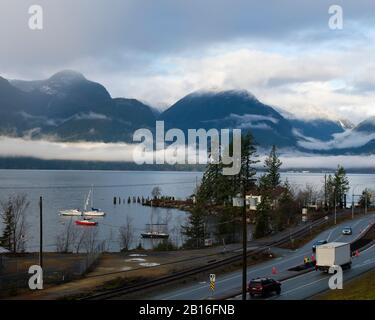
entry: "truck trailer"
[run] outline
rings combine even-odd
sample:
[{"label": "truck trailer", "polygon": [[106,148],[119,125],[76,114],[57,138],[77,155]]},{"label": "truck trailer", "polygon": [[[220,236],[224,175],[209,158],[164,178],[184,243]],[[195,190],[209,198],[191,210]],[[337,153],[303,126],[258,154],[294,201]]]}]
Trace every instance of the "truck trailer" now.
[{"label": "truck trailer", "polygon": [[344,269],[350,269],[352,261],[351,258],[351,252],[350,243],[335,242],[331,242],[323,245],[317,246],[316,251],[316,267],[315,265],[316,270],[324,271],[328,273],[330,268],[334,266],[339,266]]}]

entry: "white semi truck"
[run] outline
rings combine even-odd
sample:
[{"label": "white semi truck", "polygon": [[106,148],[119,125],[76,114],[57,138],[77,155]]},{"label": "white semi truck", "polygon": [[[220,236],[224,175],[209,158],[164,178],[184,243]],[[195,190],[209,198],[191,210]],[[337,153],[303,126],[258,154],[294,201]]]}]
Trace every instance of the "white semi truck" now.
[{"label": "white semi truck", "polygon": [[350,243],[335,242],[331,242],[326,244],[317,246],[316,249],[316,269],[326,272],[329,272],[330,267],[339,266],[344,269],[348,269],[351,268],[352,261],[351,256],[351,252]]}]

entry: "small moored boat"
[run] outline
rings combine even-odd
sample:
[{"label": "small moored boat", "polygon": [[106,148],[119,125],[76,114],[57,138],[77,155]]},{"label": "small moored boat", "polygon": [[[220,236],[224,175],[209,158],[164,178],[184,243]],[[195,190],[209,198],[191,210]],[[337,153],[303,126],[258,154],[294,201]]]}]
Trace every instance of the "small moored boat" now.
[{"label": "small moored boat", "polygon": [[[94,195],[94,191],[93,186],[92,186],[89,192],[84,205],[83,215],[85,216],[89,216],[100,217],[105,216],[105,212],[101,210],[94,207],[93,201]],[[89,209],[88,211],[87,207],[89,206],[89,202],[91,199],[91,210]]]},{"label": "small moored boat", "polygon": [[77,220],[74,222],[78,225],[91,226],[96,226],[98,223],[99,222],[87,219],[82,219],[84,220]]},{"label": "small moored boat", "polygon": [[64,210],[60,211],[60,214],[64,216],[81,216],[82,214],[82,212],[80,210],[76,209],[67,209],[69,210]]},{"label": "small moored boat", "polygon": [[167,239],[169,238],[169,234],[161,232],[144,232],[146,233],[141,233],[142,238],[157,239]]},{"label": "small moored boat", "polygon": [[145,232],[141,233],[141,237],[143,238],[154,239],[167,239],[169,238],[169,234],[166,232],[167,224],[159,223],[155,223],[157,224],[150,223],[152,224],[145,224],[148,226],[148,230]]}]

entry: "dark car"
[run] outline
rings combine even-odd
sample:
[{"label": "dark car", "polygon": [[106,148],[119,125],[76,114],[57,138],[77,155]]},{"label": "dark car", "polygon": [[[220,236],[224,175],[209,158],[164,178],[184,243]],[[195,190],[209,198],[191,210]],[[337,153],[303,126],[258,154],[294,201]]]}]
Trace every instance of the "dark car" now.
[{"label": "dark car", "polygon": [[281,283],[273,279],[269,278],[257,278],[251,280],[248,285],[248,291],[251,297],[253,297],[256,295],[266,296],[267,295],[274,292],[279,295],[281,291]]},{"label": "dark car", "polygon": [[328,243],[327,240],[319,240],[315,242],[312,247],[312,251],[315,252],[316,252],[316,247],[320,245],[323,245]]}]

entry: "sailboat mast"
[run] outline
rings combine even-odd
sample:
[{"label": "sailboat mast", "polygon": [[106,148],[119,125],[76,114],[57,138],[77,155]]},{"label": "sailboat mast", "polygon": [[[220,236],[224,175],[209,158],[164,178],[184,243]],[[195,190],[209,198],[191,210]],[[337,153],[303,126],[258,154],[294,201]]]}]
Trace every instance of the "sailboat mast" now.
[{"label": "sailboat mast", "polygon": [[91,208],[95,207],[93,205],[93,201],[94,193],[93,184],[92,186],[91,189],[92,187],[91,201]]}]

